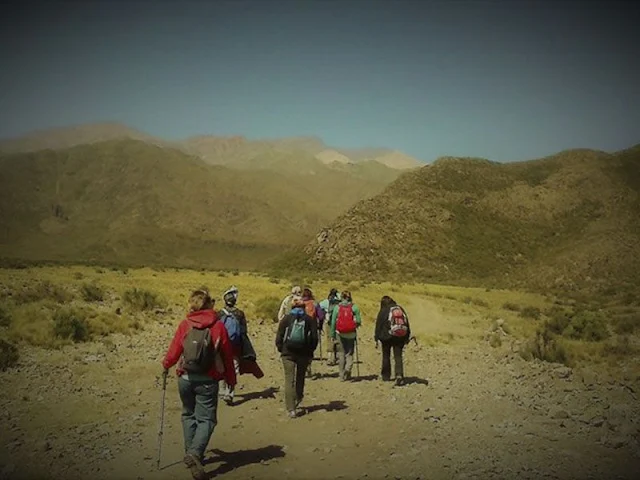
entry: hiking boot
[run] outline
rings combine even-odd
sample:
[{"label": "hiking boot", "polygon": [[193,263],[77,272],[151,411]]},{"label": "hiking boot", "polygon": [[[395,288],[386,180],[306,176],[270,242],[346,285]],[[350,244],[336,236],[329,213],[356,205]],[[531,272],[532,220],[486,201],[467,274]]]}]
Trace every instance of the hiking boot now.
[{"label": "hiking boot", "polygon": [[345,372],[345,381],[350,381],[352,380],[352,376],[351,372]]},{"label": "hiking boot", "polygon": [[227,405],[232,406],[233,402],[233,396],[228,394],[227,394],[223,396],[223,400]]},{"label": "hiking boot", "polygon": [[191,473],[194,480],[206,480],[206,475],[201,462],[195,455],[191,454],[186,454],[183,460],[186,466],[189,468]]},{"label": "hiking boot", "polygon": [[402,377],[396,377],[395,380],[395,386],[399,387],[404,385],[404,378]]},{"label": "hiking boot", "polygon": [[298,416],[296,410],[293,410],[288,412],[288,417],[294,419],[292,418],[296,418]]},{"label": "hiking boot", "polygon": [[296,400],[294,409],[298,409],[304,397],[302,397]]}]

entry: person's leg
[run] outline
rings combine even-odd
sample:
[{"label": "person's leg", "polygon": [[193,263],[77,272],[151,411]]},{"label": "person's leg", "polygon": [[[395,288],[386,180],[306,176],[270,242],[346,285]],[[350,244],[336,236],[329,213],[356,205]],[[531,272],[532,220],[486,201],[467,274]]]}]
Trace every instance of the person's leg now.
[{"label": "person's leg", "polygon": [[338,335],[337,340],[338,359],[339,371],[339,376],[341,380],[345,380],[345,370],[346,358],[344,344],[344,339]]},{"label": "person's leg", "polygon": [[188,452],[195,456],[201,461],[204,455],[207,446],[217,424],[218,385],[217,381],[201,382],[195,385],[196,401],[195,413],[196,423],[196,431],[190,448]]},{"label": "person's leg", "polygon": [[284,382],[285,406],[288,413],[295,411],[295,403],[296,369],[296,363],[291,359],[287,357],[282,357],[282,360],[284,372]]},{"label": "person's leg", "polygon": [[403,344],[397,344],[393,346],[394,360],[394,371],[396,379],[396,383],[402,383],[404,379],[403,364],[403,360],[402,356],[403,352]]},{"label": "person's leg", "polygon": [[381,378],[384,381],[389,381],[391,376],[391,358],[390,360],[391,352],[391,345],[387,342],[381,342],[382,355]]},{"label": "person's leg", "polygon": [[310,359],[304,357],[296,358],[296,365],[295,396],[295,407],[297,407],[302,401],[304,397],[305,377],[305,373],[307,368],[310,363]]},{"label": "person's leg", "polygon": [[196,402],[196,395],[192,388],[191,382],[180,377],[178,380],[178,387],[182,405],[182,409],[181,420],[183,429],[184,445],[185,455],[191,446],[195,434],[196,428],[195,410]]},{"label": "person's leg", "polygon": [[345,352],[345,365],[344,369],[345,373],[345,379],[351,379],[351,375],[354,359],[355,343],[356,341],[354,337],[353,339],[344,339],[345,341],[343,345]]},{"label": "person's leg", "polygon": [[[224,381],[222,381],[224,390],[223,399],[227,405],[232,405],[234,398],[235,390],[230,390]],[[239,366],[240,366],[239,358],[235,357],[233,359],[234,368],[235,368],[236,377],[239,378],[240,374],[240,370]]]}]

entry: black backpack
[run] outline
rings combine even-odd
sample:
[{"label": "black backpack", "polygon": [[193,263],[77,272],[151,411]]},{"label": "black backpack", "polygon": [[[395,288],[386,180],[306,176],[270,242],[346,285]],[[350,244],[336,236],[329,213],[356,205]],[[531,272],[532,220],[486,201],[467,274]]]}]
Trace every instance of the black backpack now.
[{"label": "black backpack", "polygon": [[185,338],[183,342],[183,367],[186,372],[204,374],[208,373],[215,364],[217,352],[216,345],[213,344],[210,332],[210,327],[200,328],[192,326]]}]

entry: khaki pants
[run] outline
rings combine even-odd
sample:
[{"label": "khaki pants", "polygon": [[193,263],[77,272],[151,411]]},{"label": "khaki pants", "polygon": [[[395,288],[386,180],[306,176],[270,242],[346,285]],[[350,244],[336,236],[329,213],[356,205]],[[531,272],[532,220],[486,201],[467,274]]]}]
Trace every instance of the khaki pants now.
[{"label": "khaki pants", "polygon": [[337,337],[339,372],[340,380],[346,380],[351,378],[351,372],[354,360],[354,355],[356,338],[343,338],[338,335]]},{"label": "khaki pants", "polygon": [[282,360],[284,372],[285,388],[284,387],[285,401],[285,405],[288,412],[294,411],[296,407],[302,400],[304,396],[305,376],[307,368],[310,362],[308,357],[288,357],[282,356]]}]

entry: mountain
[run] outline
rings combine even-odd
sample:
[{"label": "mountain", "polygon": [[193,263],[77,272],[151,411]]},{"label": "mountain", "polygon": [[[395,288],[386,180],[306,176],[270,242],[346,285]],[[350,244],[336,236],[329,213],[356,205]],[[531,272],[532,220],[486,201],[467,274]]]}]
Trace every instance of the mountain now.
[{"label": "mountain", "polygon": [[[391,168],[400,169],[414,168],[421,165],[420,161],[399,152],[387,149],[369,149],[351,150],[349,155],[346,150],[335,149],[326,145],[320,138],[312,136],[291,137],[287,138],[249,140],[242,136],[224,136],[199,135],[180,140],[167,140],[152,136],[122,124],[106,122],[101,123],[55,128],[31,133],[18,138],[0,141],[0,153],[22,153],[48,149],[58,149],[116,139],[131,139],[144,141],[153,145],[158,145],[181,150],[190,155],[198,156],[208,163],[214,165],[226,165],[230,167],[243,169],[264,168],[260,163],[266,156],[272,159],[282,155],[296,155],[316,158],[328,165],[335,163],[360,163],[366,161],[377,161]],[[271,162],[271,168],[278,167],[278,162]]]},{"label": "mountain", "polygon": [[4,155],[0,157],[0,257],[40,260],[183,266],[204,266],[252,268],[286,247],[305,243],[319,230],[358,201],[381,191],[399,172],[371,162],[331,169],[311,154],[295,153],[274,155],[263,153],[256,157],[262,168],[242,170],[209,164],[180,150],[125,138],[76,146],[71,148]]},{"label": "mountain", "polygon": [[78,145],[89,144],[110,140],[127,138],[144,141],[151,144],[166,145],[171,143],[118,123],[112,122],[99,123],[55,128],[38,131],[12,139],[0,140],[0,153],[19,153],[50,149],[62,149]]},{"label": "mountain", "polygon": [[556,287],[565,290],[639,284],[640,273],[640,146],[612,154],[588,150],[570,150],[542,159],[504,164],[473,158],[440,158],[432,164],[403,174],[376,196],[359,202],[304,247],[281,258],[274,266],[279,269],[296,268],[326,274],[373,278],[411,279],[538,288]]}]

